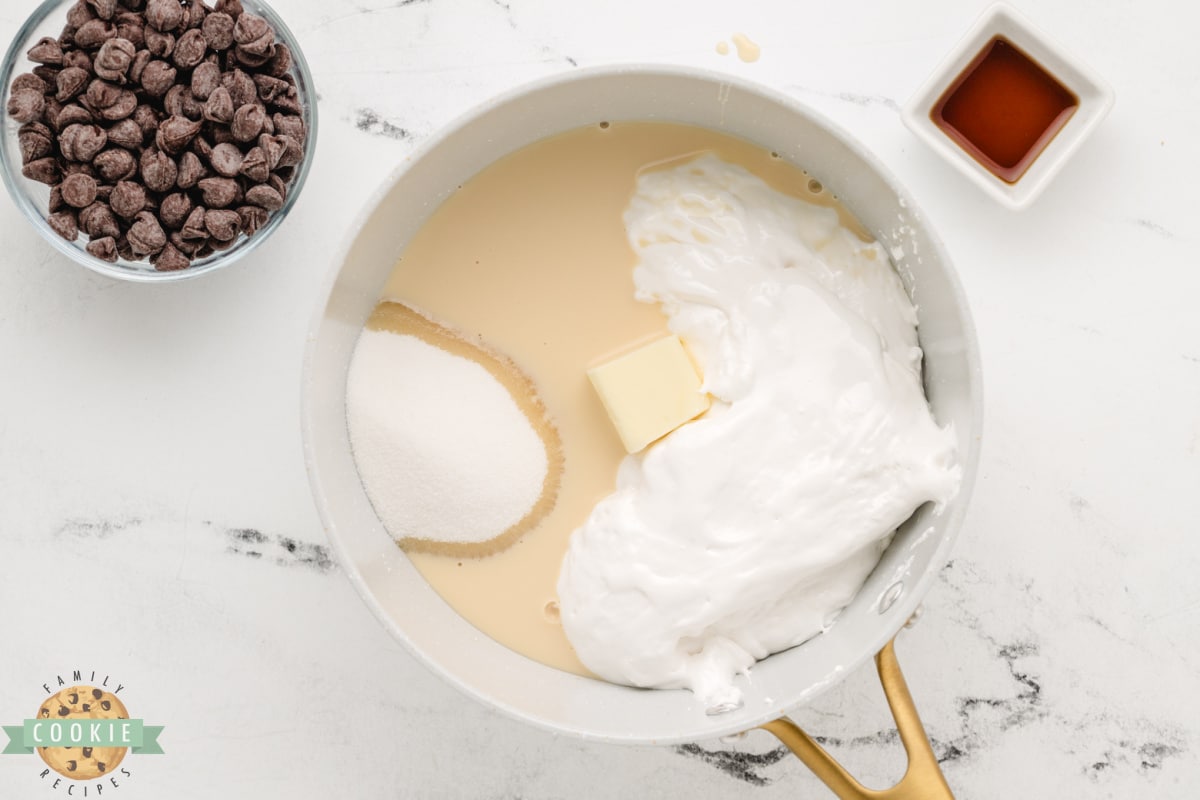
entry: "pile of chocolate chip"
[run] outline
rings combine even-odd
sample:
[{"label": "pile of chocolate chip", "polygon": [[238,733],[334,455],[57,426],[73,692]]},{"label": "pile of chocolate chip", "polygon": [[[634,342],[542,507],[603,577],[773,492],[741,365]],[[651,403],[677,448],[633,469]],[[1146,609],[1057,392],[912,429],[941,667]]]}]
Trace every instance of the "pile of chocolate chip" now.
[{"label": "pile of chocolate chip", "polygon": [[79,0],[67,13],[67,24],[58,38],[42,38],[27,54],[38,66],[14,79],[6,110],[18,123],[24,176],[52,186],[47,217],[51,227],[70,242],[85,233],[88,253],[107,261],[148,259],[159,270],[179,270],[256,232],[284,203],[308,136],[292,70],[292,54],[265,19],[242,9],[241,0],[218,0],[212,9],[200,0]]}]

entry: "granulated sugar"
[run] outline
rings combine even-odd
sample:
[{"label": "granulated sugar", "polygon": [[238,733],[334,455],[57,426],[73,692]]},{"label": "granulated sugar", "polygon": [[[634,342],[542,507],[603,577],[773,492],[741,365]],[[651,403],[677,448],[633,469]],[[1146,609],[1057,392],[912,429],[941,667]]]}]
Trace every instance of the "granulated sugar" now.
[{"label": "granulated sugar", "polygon": [[506,386],[477,361],[448,352],[416,336],[368,328],[363,330],[350,365],[347,386],[347,415],[351,443],[362,482],[378,516],[390,534],[402,544],[421,541],[447,544],[446,551],[471,555],[469,547],[499,538],[526,519],[542,496],[549,466],[546,445]]}]

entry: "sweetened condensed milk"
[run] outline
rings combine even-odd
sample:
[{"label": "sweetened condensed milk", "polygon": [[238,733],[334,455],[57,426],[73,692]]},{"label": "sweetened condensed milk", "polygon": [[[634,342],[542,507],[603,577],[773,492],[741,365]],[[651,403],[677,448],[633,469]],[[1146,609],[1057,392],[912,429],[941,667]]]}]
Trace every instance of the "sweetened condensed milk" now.
[{"label": "sweetened condensed milk", "polygon": [[[561,440],[562,470],[555,504],[509,548],[483,558],[422,552],[409,553],[414,564],[448,603],[483,632],[512,649],[547,665],[586,675],[559,625],[556,584],[571,533],[585,521],[597,502],[614,491],[617,468],[626,453],[586,375],[587,369],[635,346],[668,333],[666,319],[657,305],[635,301],[632,273],[636,261],[621,220],[640,171],[673,164],[708,152],[747,169],[781,192],[837,208],[835,199],[803,170],[754,144],[706,129],[667,123],[602,122],[551,137],[500,159],[467,182],[444,202],[408,244],[381,298],[404,304],[511,360],[530,379]],[[855,220],[839,207],[841,221],[865,239],[869,238]]]}]

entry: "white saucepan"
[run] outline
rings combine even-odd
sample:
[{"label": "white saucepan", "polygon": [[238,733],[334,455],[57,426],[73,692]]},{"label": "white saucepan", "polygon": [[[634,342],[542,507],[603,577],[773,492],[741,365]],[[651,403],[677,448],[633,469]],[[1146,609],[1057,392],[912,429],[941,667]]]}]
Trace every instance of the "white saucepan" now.
[{"label": "white saucepan", "polygon": [[[911,616],[947,558],[961,523],[976,471],[982,415],[980,369],[975,336],[963,293],[942,245],[907,194],[880,163],[844,133],[789,97],[719,74],[665,66],[621,66],[576,71],[547,79],[490,101],[433,137],[371,197],[337,258],[310,333],[303,378],[304,445],[313,493],[333,546],[354,585],[378,619],[428,667],[470,695],[521,720],[557,732],[601,741],[637,744],[668,744],[717,737],[768,724],[843,797],[859,796],[857,786],[796,729],[777,719],[831,686],[875,653],[912,761],[909,777],[918,778],[918,761],[932,762],[914,712],[906,723],[903,685],[888,643]],[[936,517],[927,504],[902,526],[858,596],[825,633],[757,664],[743,687],[745,701],[740,709],[710,716],[690,692],[638,690],[561,672],[523,657],[483,635],[440,599],[383,529],[359,481],[348,438],[345,409],[346,370],[357,337],[406,243],[453,189],[498,158],[543,137],[603,120],[661,120],[699,125],[748,139],[803,167],[832,191],[895,256],[896,266],[917,306],[927,395],[937,421],[955,425],[964,479],[957,497]],[[915,795],[910,781],[907,796],[935,797],[933,787]]]}]

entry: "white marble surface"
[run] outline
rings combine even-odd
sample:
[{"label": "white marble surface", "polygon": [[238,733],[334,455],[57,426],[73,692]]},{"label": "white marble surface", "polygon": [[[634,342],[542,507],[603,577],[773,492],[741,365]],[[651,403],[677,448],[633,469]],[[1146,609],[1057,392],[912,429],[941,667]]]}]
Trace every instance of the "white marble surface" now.
[{"label": "white marble surface", "polygon": [[[278,0],[276,6],[299,35],[320,88],[321,142],[309,185],[283,229],[243,264],[194,282],[158,287],[110,282],[69,263],[38,238],[7,197],[0,198],[0,719],[8,725],[33,712],[44,682],[76,668],[113,675],[134,715],[165,726],[163,757],[130,756],[130,776],[112,796],[133,798],[392,797],[536,798],[613,797],[827,797],[822,787],[766,735],[675,750],[591,745],[533,730],[476,705],[425,671],[372,618],[330,556],[305,479],[298,428],[300,358],[306,324],[335,247],[366,192],[433,130],[483,98],[537,76],[594,64],[643,59],[720,68],[782,89],[816,107],[864,141],[909,185],[954,255],[973,308],[983,348],[987,408],[981,477],[957,553],[898,649],[950,782],[961,798],[1196,798],[1200,779],[1200,330],[1196,177],[1200,172],[1200,64],[1192,53],[1198,6],[1182,2],[1021,2],[1022,10],[1106,77],[1118,94],[1115,111],[1030,212],[1006,213],[925,149],[901,125],[896,111],[985,5],[978,0],[857,3],[727,2],[492,0]],[[881,785],[898,776],[903,760],[869,668],[794,715],[869,782]],[[58,797],[29,757],[0,756],[0,798]],[[717,55],[715,43],[743,30],[764,47],[757,64]],[[33,0],[0,5],[0,40],[8,41]]]}]

